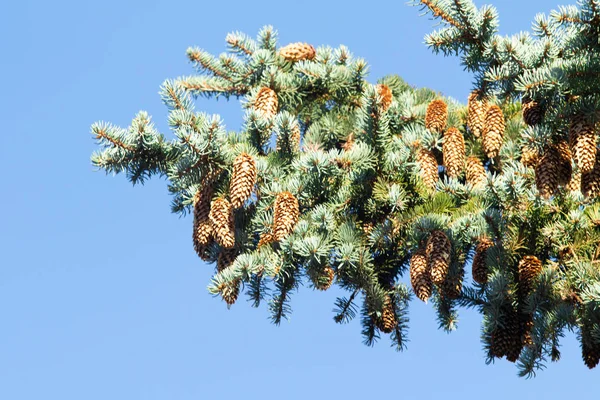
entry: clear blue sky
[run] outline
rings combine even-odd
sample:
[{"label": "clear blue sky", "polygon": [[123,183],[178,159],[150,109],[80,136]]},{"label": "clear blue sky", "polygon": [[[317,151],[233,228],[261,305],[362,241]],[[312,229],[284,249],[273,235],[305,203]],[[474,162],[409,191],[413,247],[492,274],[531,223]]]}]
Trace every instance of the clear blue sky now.
[{"label": "clear blue sky", "polygon": [[[75,400],[243,398],[247,399],[366,398],[426,399],[431,398],[574,398],[598,394],[600,370],[589,371],[581,362],[580,349],[572,333],[563,343],[563,359],[531,380],[517,378],[515,366],[503,360],[486,367],[479,339],[479,316],[463,310],[458,331],[448,335],[438,330],[431,308],[415,301],[410,310],[410,340],[407,351],[396,354],[385,337],[373,349],[362,345],[358,321],[340,326],[331,321],[335,289],[322,294],[304,288],[294,297],[292,319],[278,327],[269,324],[267,308],[253,309],[242,299],[230,311],[205,291],[213,270],[196,257],[191,244],[191,218],[179,218],[169,212],[170,199],[162,179],[134,188],[121,175],[114,178],[94,171],[88,159],[95,146],[88,129],[95,120],[107,120],[125,127],[140,108],[150,112],[161,131],[168,134],[165,109],[157,93],[162,80],[192,73],[184,49],[195,44],[217,54],[225,50],[224,36],[235,29],[254,35],[266,23],[279,29],[281,44],[297,41],[336,46],[342,43],[371,63],[371,81],[389,73],[397,73],[416,86],[428,86],[465,102],[471,80],[455,58],[435,57],[423,44],[423,36],[432,28],[432,22],[401,1],[328,2],[324,1],[104,1],[92,2],[12,1],[2,5],[0,28],[2,78],[0,167],[2,172],[0,222],[0,399]],[[498,1],[503,34],[527,30],[535,14],[574,0]],[[221,114],[231,130],[239,127],[241,113],[237,102],[202,102],[201,109]]]}]

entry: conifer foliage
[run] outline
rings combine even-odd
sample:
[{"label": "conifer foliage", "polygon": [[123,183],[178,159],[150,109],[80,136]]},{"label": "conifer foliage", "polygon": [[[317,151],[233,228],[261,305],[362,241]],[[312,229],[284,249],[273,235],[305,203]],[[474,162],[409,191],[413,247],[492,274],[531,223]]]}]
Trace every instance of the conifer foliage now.
[{"label": "conifer foliage", "polygon": [[[542,70],[551,64],[570,72],[581,68],[568,60],[525,58],[509,44],[535,51],[533,38],[513,42],[495,35],[496,14],[493,8],[476,9],[470,1],[418,1],[448,25],[427,40],[435,50],[462,54],[478,85],[464,106],[431,90],[413,88],[397,76],[386,76],[374,84],[367,81],[367,63],[343,46],[336,49],[300,43],[279,47],[276,30],[265,26],[255,39],[237,32],[226,36],[229,52],[218,57],[196,48],[188,49],[188,57],[199,73],[163,82],[161,96],[169,111],[170,140],[156,130],[146,112],[138,113],[128,130],[103,122],[94,124],[91,130],[101,148],[91,157],[94,165],[110,173],[124,173],[135,184],[157,175],[167,177],[173,213],[193,213],[193,247],[200,258],[218,267],[207,289],[231,306],[244,294],[255,307],[266,302],[274,324],[290,316],[292,295],[302,287],[325,291],[334,285],[349,294],[336,299],[334,321],[344,324],[359,315],[365,344],[372,345],[386,333],[397,350],[406,347],[409,304],[414,297],[434,305],[440,327],[448,332],[457,328],[459,307],[471,307],[482,313],[482,339],[489,361],[501,357],[516,363],[522,375],[531,375],[547,360],[558,360],[560,340],[566,330],[579,332],[584,362],[591,368],[598,363],[600,343],[600,270],[596,267],[600,234],[600,164],[590,134],[596,135],[590,112],[572,126],[561,114],[579,115],[591,106],[578,82],[561,75],[575,97],[564,96],[548,82],[534,90],[527,89],[532,79],[550,79],[554,69]],[[243,125],[238,132],[227,131],[220,117],[195,110],[195,97],[241,98],[245,112]],[[579,10],[568,10],[569,17],[582,19],[582,27],[594,23],[587,2]],[[551,29],[562,29],[558,20]],[[519,96],[528,99],[522,107]],[[472,281],[464,272],[472,271]]]}]

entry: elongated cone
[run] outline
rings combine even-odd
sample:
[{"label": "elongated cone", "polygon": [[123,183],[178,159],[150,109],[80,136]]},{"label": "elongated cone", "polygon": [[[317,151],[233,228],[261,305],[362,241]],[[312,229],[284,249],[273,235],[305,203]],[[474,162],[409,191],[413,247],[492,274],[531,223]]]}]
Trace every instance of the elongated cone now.
[{"label": "elongated cone", "polygon": [[558,164],[557,168],[558,174],[558,181],[559,185],[566,185],[570,182],[572,175],[572,168],[571,161],[572,155],[568,143],[565,141],[560,141],[554,146],[557,152],[558,158]]},{"label": "elongated cone", "polygon": [[450,300],[459,298],[461,296],[464,276],[464,270],[462,266],[455,271],[450,270],[446,278],[440,288],[440,292],[441,296]]},{"label": "elongated cone", "polygon": [[218,198],[212,201],[209,217],[214,232],[215,238],[218,244],[227,249],[233,248],[235,241],[235,232],[233,210],[229,201],[223,198]]},{"label": "elongated cone", "polygon": [[554,147],[547,148],[545,153],[539,160],[535,168],[535,178],[536,186],[540,195],[545,198],[548,198],[556,192],[559,184],[559,157],[558,153]]},{"label": "elongated cone", "polygon": [[491,105],[487,110],[485,117],[484,127],[482,133],[482,141],[483,149],[488,157],[489,158],[494,158],[498,155],[503,142],[503,138],[505,130],[505,122],[503,113],[500,107],[496,105]]},{"label": "elongated cone", "polygon": [[480,284],[486,284],[488,280],[487,256],[487,252],[490,247],[492,247],[493,243],[489,238],[483,237],[478,244],[476,248],[475,253],[472,264],[472,275],[474,281]]},{"label": "elongated cone", "polygon": [[581,341],[582,357],[585,364],[589,369],[595,368],[600,362],[600,344],[594,341],[592,336],[590,330],[589,324],[584,323],[581,329]]},{"label": "elongated cone", "polygon": [[233,281],[221,284],[219,287],[220,294],[223,299],[227,304],[229,306],[233,305],[236,301],[239,295],[240,285],[240,280],[236,279]]},{"label": "elongated cone", "polygon": [[519,263],[518,268],[519,275],[519,279],[518,286],[522,296],[526,296],[530,293],[533,288],[534,281],[539,275],[542,271],[542,263],[537,257],[533,256],[524,256]]},{"label": "elongated cone", "polygon": [[576,116],[571,123],[569,131],[569,140],[574,160],[582,173],[591,172],[595,164],[597,150],[596,143],[596,137],[593,125],[588,122],[583,116]]},{"label": "elongated cone", "polygon": [[431,273],[431,279],[434,284],[438,285],[442,285],[448,274],[449,265],[451,253],[451,243],[445,233],[436,229],[430,235],[427,242],[426,249],[427,262]]},{"label": "elongated cone", "polygon": [[301,131],[298,123],[295,123],[289,136],[278,134],[276,141],[276,150],[282,152],[296,153],[300,150]]},{"label": "elongated cone", "polygon": [[319,290],[324,291],[330,288],[333,282],[335,276],[335,272],[331,267],[327,266],[319,275],[315,277],[314,282],[313,282],[316,289]]},{"label": "elongated cone", "polygon": [[504,306],[503,309],[502,324],[498,324],[497,328],[492,332],[491,339],[491,352],[496,357],[501,357],[506,356],[507,360],[514,362],[518,359],[523,347],[521,329],[518,316],[515,310],[508,306]]},{"label": "elongated cone", "polygon": [[581,175],[581,191],[585,197],[597,197],[600,193],[600,153],[596,153],[596,162],[593,168],[590,172],[583,172]]},{"label": "elongated cone", "polygon": [[424,249],[418,249],[411,258],[410,263],[410,278],[413,291],[419,299],[426,303],[431,296],[432,292],[432,284],[430,274],[430,270],[428,266],[426,254]]},{"label": "elongated cone", "polygon": [[446,173],[449,177],[458,178],[464,169],[465,163],[465,144],[463,134],[456,128],[451,126],[444,135],[443,148],[443,161],[446,169]]},{"label": "elongated cone", "polygon": [[275,242],[275,239],[272,233],[273,232],[265,232],[260,235],[259,241],[257,245],[257,249],[265,245]]},{"label": "elongated cone", "polygon": [[576,192],[581,190],[582,180],[582,175],[581,173],[578,169],[577,171],[572,173],[571,179],[567,185],[564,187],[571,192]]},{"label": "elongated cone", "polygon": [[230,182],[230,195],[231,205],[236,209],[241,207],[249,198],[256,183],[257,177],[256,163],[253,157],[246,153],[240,153],[234,161],[232,175]]},{"label": "elongated cone", "polygon": [[297,199],[289,192],[282,192],[277,195],[274,206],[274,224],[273,233],[276,241],[280,241],[286,238],[290,234],[291,234],[299,218],[299,204]]},{"label": "elongated cone", "polygon": [[205,180],[202,186],[195,195],[193,200],[194,208],[193,233],[193,240],[194,248],[199,257],[203,259],[207,259],[206,250],[213,237],[213,229],[209,219],[210,207],[213,190],[212,184],[207,180]]},{"label": "elongated cone", "polygon": [[237,252],[236,249],[222,249],[217,259],[217,271],[220,272],[229,267],[235,260],[237,256]]},{"label": "elongated cone", "polygon": [[393,94],[391,90],[387,85],[383,84],[377,84],[376,87],[377,92],[381,98],[381,105],[383,112],[387,111],[391,105],[393,100]]},{"label": "elongated cone", "polygon": [[435,189],[439,177],[438,172],[438,165],[436,159],[434,155],[430,150],[420,149],[417,156],[417,159],[420,165],[420,175],[422,180],[426,187],[432,190]]},{"label": "elongated cone", "polygon": [[293,62],[305,60],[312,60],[315,58],[316,54],[315,48],[311,44],[298,42],[296,43],[291,43],[283,47],[279,50],[279,54],[285,59]]},{"label": "elongated cone", "polygon": [[376,320],[376,324],[379,330],[385,333],[391,333],[395,329],[397,325],[397,321],[392,300],[390,296],[387,296],[384,304],[381,317]]},{"label": "elongated cone", "polygon": [[426,128],[433,132],[441,133],[445,130],[447,125],[448,115],[447,105],[442,99],[437,99],[430,102],[427,108],[425,118],[425,124]]},{"label": "elongated cone", "polygon": [[521,151],[521,162],[524,166],[529,167],[535,167],[536,164],[539,159],[539,155],[536,150],[528,146],[524,146]]},{"label": "elongated cone", "polygon": [[475,187],[482,187],[487,181],[487,177],[485,169],[481,161],[478,157],[472,156],[466,159],[466,181],[470,184]]},{"label": "elongated cone", "polygon": [[254,104],[254,109],[259,112],[263,114],[266,118],[270,118],[274,117],[277,113],[278,109],[278,99],[277,95],[275,91],[267,87],[261,87],[256,96]]},{"label": "elongated cone", "polygon": [[538,102],[531,100],[524,100],[522,104],[522,113],[523,119],[526,124],[530,126],[534,126],[539,124],[542,120],[543,116],[543,112],[542,108]]},{"label": "elongated cone", "polygon": [[469,95],[468,100],[468,107],[467,124],[469,129],[475,137],[479,137],[482,132],[485,120],[486,111],[488,106],[487,104],[487,100],[479,98],[479,91],[475,90]]}]

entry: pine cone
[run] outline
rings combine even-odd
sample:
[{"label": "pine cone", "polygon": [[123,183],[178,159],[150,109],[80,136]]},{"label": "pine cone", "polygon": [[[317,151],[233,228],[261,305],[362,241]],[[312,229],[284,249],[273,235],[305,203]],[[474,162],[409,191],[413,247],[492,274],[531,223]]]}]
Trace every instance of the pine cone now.
[{"label": "pine cone", "polygon": [[483,237],[480,241],[475,250],[475,253],[472,264],[472,275],[474,281],[480,284],[486,284],[488,279],[487,256],[487,250],[493,246],[493,242],[489,238]]},{"label": "pine cone", "polygon": [[275,91],[267,87],[262,87],[258,92],[255,99],[254,105],[254,109],[259,112],[262,113],[265,118],[273,118],[277,114],[278,108],[278,99],[277,95]]},{"label": "pine cone", "polygon": [[209,218],[211,200],[213,192],[213,185],[207,180],[205,180],[201,188],[196,193],[193,200],[194,208],[193,231],[193,240],[194,248],[199,257],[206,261],[207,257],[206,250],[213,237],[213,230]]},{"label": "pine cone", "polygon": [[571,152],[568,143],[565,141],[561,141],[554,146],[557,152],[558,158],[558,164],[557,168],[558,172],[558,181],[559,185],[566,185],[570,182],[572,175],[571,156]]},{"label": "pine cone", "polygon": [[459,177],[463,170],[465,165],[465,144],[463,134],[456,128],[451,126],[444,135],[443,148],[443,161],[446,168],[446,174],[450,177],[455,178]]},{"label": "pine cone", "polygon": [[233,212],[231,205],[225,198],[217,198],[212,202],[209,217],[215,236],[215,238],[218,244],[227,249],[233,248],[235,241],[235,230]]},{"label": "pine cone", "polygon": [[464,270],[461,266],[457,271],[449,271],[447,276],[440,288],[440,293],[442,297],[452,300],[460,297],[462,293],[462,289],[464,276]]},{"label": "pine cone", "polygon": [[392,300],[390,296],[387,296],[385,300],[383,308],[381,317],[377,319],[376,324],[379,330],[385,333],[389,333],[393,332],[397,325],[397,321]]},{"label": "pine cone", "polygon": [[391,90],[387,85],[383,84],[379,84],[375,86],[378,94],[381,98],[381,104],[382,110],[384,113],[388,110],[392,103],[393,99],[393,95]]},{"label": "pine cone", "polygon": [[315,287],[318,290],[324,291],[330,288],[334,280],[335,274],[334,270],[331,267],[327,266],[319,275],[314,278],[317,278],[313,280]]},{"label": "pine cone", "polygon": [[494,158],[498,155],[503,142],[503,137],[505,130],[505,122],[503,113],[500,107],[496,105],[492,105],[488,109],[485,116],[484,127],[482,133],[482,142],[483,148],[488,158]]},{"label": "pine cone", "polygon": [[581,190],[582,180],[582,176],[581,172],[578,169],[577,171],[572,173],[570,182],[564,187],[571,192],[576,192]]},{"label": "pine cone", "polygon": [[448,274],[449,265],[451,253],[451,243],[450,241],[444,232],[437,230],[432,232],[427,241],[426,250],[427,261],[431,274],[431,281],[437,285],[442,285]]},{"label": "pine cone", "polygon": [[299,204],[297,199],[289,192],[282,192],[277,195],[274,206],[274,236],[277,242],[286,238],[290,234],[291,234],[299,218]]},{"label": "pine cone", "polygon": [[480,159],[475,156],[470,156],[466,161],[466,182],[475,187],[482,187],[487,181],[487,177],[485,169]]},{"label": "pine cone", "polygon": [[217,263],[217,272],[220,272],[229,267],[235,260],[237,256],[237,250],[233,249],[222,249],[218,256]]},{"label": "pine cone", "polygon": [[224,283],[219,286],[219,290],[222,298],[227,304],[229,306],[233,305],[236,301],[239,295],[240,285],[240,280],[236,279],[228,283]]},{"label": "pine cone", "polygon": [[478,98],[479,94],[479,90],[475,90],[469,95],[468,100],[468,107],[467,123],[468,127],[471,132],[475,137],[479,137],[483,129],[487,107],[487,100],[481,100]]},{"label": "pine cone", "polygon": [[596,153],[596,162],[593,168],[590,172],[583,172],[581,175],[581,191],[585,197],[597,197],[600,193],[600,153]]},{"label": "pine cone", "polygon": [[430,102],[427,108],[425,118],[425,127],[429,130],[433,132],[441,133],[445,130],[447,125],[448,115],[447,105],[442,99],[437,99]]},{"label": "pine cone", "polygon": [[521,329],[518,316],[512,307],[508,306],[503,306],[503,315],[501,323],[492,333],[491,338],[491,352],[496,357],[501,357],[506,356],[507,360],[514,363],[519,357],[523,347]]},{"label": "pine cone", "polygon": [[571,124],[569,132],[569,141],[575,162],[581,171],[582,173],[591,172],[595,165],[597,149],[596,146],[596,137],[593,126],[589,123],[581,116],[576,116]]},{"label": "pine cone", "polygon": [[231,205],[236,209],[242,207],[244,203],[250,196],[257,180],[257,176],[256,163],[253,157],[246,153],[240,153],[234,161],[232,174],[230,182],[230,193]]},{"label": "pine cone", "polygon": [[426,254],[424,249],[418,249],[411,258],[410,263],[410,278],[412,287],[414,292],[419,299],[426,303],[432,293],[432,285],[430,271],[427,262]]},{"label": "pine cone", "polygon": [[521,294],[524,298],[530,293],[533,288],[534,281],[539,275],[542,271],[542,263],[537,257],[533,256],[525,256],[519,263],[518,267],[519,275],[519,279],[518,286]]},{"label": "pine cone", "polygon": [[539,156],[536,150],[530,147],[526,146],[522,148],[521,153],[521,162],[524,166],[529,167],[535,167],[539,159]]},{"label": "pine cone", "polygon": [[595,368],[600,362],[600,344],[593,341],[589,328],[585,322],[581,329],[581,339],[582,357],[586,366],[590,369]]},{"label": "pine cone", "polygon": [[559,184],[559,157],[558,153],[554,147],[549,147],[546,151],[544,155],[540,158],[535,168],[535,176],[536,186],[540,195],[545,198],[548,198],[556,192]]},{"label": "pine cone", "polygon": [[259,248],[265,245],[275,242],[275,239],[272,233],[270,232],[265,232],[260,235],[259,241],[257,245],[257,248]]},{"label": "pine cone", "polygon": [[534,323],[532,314],[528,314],[521,313],[520,315],[519,313],[521,325],[521,330],[523,333],[522,338],[522,342],[524,346],[530,346],[534,344],[532,332],[533,332]]},{"label": "pine cone", "polygon": [[538,102],[531,100],[524,100],[522,104],[522,111],[523,119],[526,124],[530,126],[534,126],[539,124],[542,120],[543,116],[543,112],[542,108]]},{"label": "pine cone", "polygon": [[418,155],[418,161],[420,165],[420,175],[423,182],[427,188],[431,189],[435,189],[439,177],[438,172],[438,166],[437,161],[435,157],[431,151],[423,149],[420,149]]},{"label": "pine cone", "polygon": [[285,59],[293,62],[305,60],[313,60],[316,55],[316,50],[311,44],[298,42],[289,44],[283,47],[279,50],[279,54]]},{"label": "pine cone", "polygon": [[280,152],[295,153],[299,151],[300,147],[301,134],[300,127],[297,122],[293,126],[291,134],[287,137],[282,137],[282,135],[278,135],[276,141],[276,150]]}]

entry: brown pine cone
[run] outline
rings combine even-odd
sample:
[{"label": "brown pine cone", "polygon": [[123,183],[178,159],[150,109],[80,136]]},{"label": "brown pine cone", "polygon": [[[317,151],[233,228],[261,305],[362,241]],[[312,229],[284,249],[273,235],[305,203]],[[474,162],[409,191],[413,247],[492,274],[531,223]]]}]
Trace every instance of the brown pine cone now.
[{"label": "brown pine cone", "polygon": [[254,109],[262,114],[266,118],[273,118],[277,114],[278,108],[278,99],[277,95],[275,91],[267,87],[262,87],[258,92],[255,99],[254,104]]},{"label": "brown pine cone", "polygon": [[554,146],[557,152],[558,158],[558,164],[557,168],[558,174],[558,181],[559,185],[566,185],[570,182],[572,175],[571,156],[571,152],[568,143],[565,141],[560,141]]},{"label": "brown pine cone", "polygon": [[229,306],[233,305],[236,301],[239,295],[240,286],[240,282],[237,278],[231,282],[227,283],[223,283],[219,286],[219,290],[222,298],[227,304]]},{"label": "brown pine cone", "polygon": [[330,288],[334,280],[335,275],[335,271],[331,267],[327,266],[319,275],[317,275],[313,281],[314,286],[318,290],[324,291]]},{"label": "brown pine cone", "polygon": [[448,118],[448,114],[447,105],[442,99],[437,99],[430,102],[427,108],[425,118],[425,127],[429,130],[433,132],[441,133],[446,129]]},{"label": "brown pine cone", "polygon": [[475,90],[469,95],[468,100],[468,107],[467,124],[469,129],[475,137],[479,137],[483,129],[487,107],[487,100],[479,98],[479,91]]},{"label": "brown pine cone", "polygon": [[596,162],[593,168],[590,172],[583,172],[581,175],[581,191],[585,197],[597,197],[600,193],[600,153],[596,153]]},{"label": "brown pine cone", "polygon": [[218,256],[217,263],[217,272],[220,272],[232,265],[235,260],[237,256],[237,249],[222,249]]},{"label": "brown pine cone", "polygon": [[539,160],[535,168],[535,178],[536,186],[540,195],[545,198],[548,198],[554,194],[558,188],[559,184],[559,163],[560,161],[558,153],[554,147],[547,148],[545,153]]},{"label": "brown pine cone", "polygon": [[594,126],[587,121],[583,116],[576,116],[572,122],[569,131],[569,140],[574,160],[582,173],[591,172],[595,165],[597,149],[596,144],[596,138]]},{"label": "brown pine cone", "polygon": [[482,142],[483,148],[488,158],[494,158],[498,156],[501,147],[503,143],[503,138],[505,130],[505,122],[504,115],[500,107],[496,105],[491,105],[487,110],[484,122],[484,127],[482,133]]},{"label": "brown pine cone", "polygon": [[307,43],[296,42],[298,43],[292,43],[282,47],[279,51],[280,56],[289,61],[295,62],[305,60],[313,60],[316,55],[316,51],[314,47]]},{"label": "brown pine cone", "polygon": [[212,182],[205,180],[201,188],[196,193],[193,200],[194,208],[193,231],[193,242],[194,248],[199,257],[206,261],[207,257],[206,251],[208,246],[212,240],[213,236],[213,230],[209,218],[211,200],[213,192]]},{"label": "brown pine cone", "polygon": [[426,253],[424,249],[418,249],[411,258],[410,263],[410,278],[413,291],[419,299],[426,303],[432,293],[432,285],[429,266],[428,268]]},{"label": "brown pine cone", "polygon": [[486,284],[488,280],[487,256],[487,252],[489,248],[493,246],[493,242],[487,237],[483,237],[480,241],[476,248],[475,253],[472,264],[472,275],[474,281],[480,284]]},{"label": "brown pine cone", "polygon": [[443,160],[446,170],[446,174],[450,177],[455,178],[459,177],[463,170],[465,165],[465,144],[463,134],[456,128],[451,126],[444,135],[443,148]]},{"label": "brown pine cone", "polygon": [[381,331],[385,333],[389,333],[393,332],[397,325],[397,321],[392,300],[390,296],[388,295],[385,300],[383,308],[381,317],[376,320],[377,328]]},{"label": "brown pine cone", "polygon": [[435,189],[437,182],[439,178],[437,161],[434,155],[430,150],[420,149],[417,156],[417,160],[420,165],[420,175],[423,182],[427,188],[431,190]]},{"label": "brown pine cone", "polygon": [[230,202],[223,198],[218,198],[212,201],[209,217],[217,243],[227,249],[233,248],[235,244],[235,230],[233,212]]},{"label": "brown pine cone", "polygon": [[381,99],[381,107],[383,112],[387,111],[391,105],[393,100],[393,94],[391,90],[387,85],[383,84],[377,84],[376,87],[377,92]]},{"label": "brown pine cone", "polygon": [[522,113],[523,119],[526,124],[530,126],[534,126],[539,124],[542,120],[543,116],[543,111],[539,103],[535,101],[527,99],[523,101],[522,106]]},{"label": "brown pine cone", "polygon": [[542,271],[542,263],[537,257],[533,256],[526,256],[521,259],[518,266],[519,278],[518,286],[522,296],[526,296],[530,293],[533,288],[534,280],[539,276]]},{"label": "brown pine cone", "polygon": [[451,252],[451,243],[445,233],[436,229],[430,235],[427,242],[426,249],[427,262],[431,273],[431,279],[434,284],[441,286],[446,278],[448,274]]},{"label": "brown pine cone", "polygon": [[524,166],[529,167],[535,167],[539,159],[539,155],[536,150],[530,147],[526,146],[524,146],[521,151],[521,162]]},{"label": "brown pine cone", "polygon": [[475,156],[470,156],[466,161],[466,181],[474,187],[479,188],[485,185],[487,181],[487,177],[485,169],[480,159]]},{"label": "brown pine cone", "polygon": [[234,161],[232,175],[230,182],[230,196],[231,204],[234,209],[242,207],[245,201],[249,199],[257,180],[257,174],[256,163],[253,157],[246,153],[240,153]]},{"label": "brown pine cone", "polygon": [[276,241],[280,241],[286,238],[290,234],[291,234],[299,218],[299,204],[297,199],[289,192],[282,192],[277,195],[274,206],[274,224],[273,233]]}]

